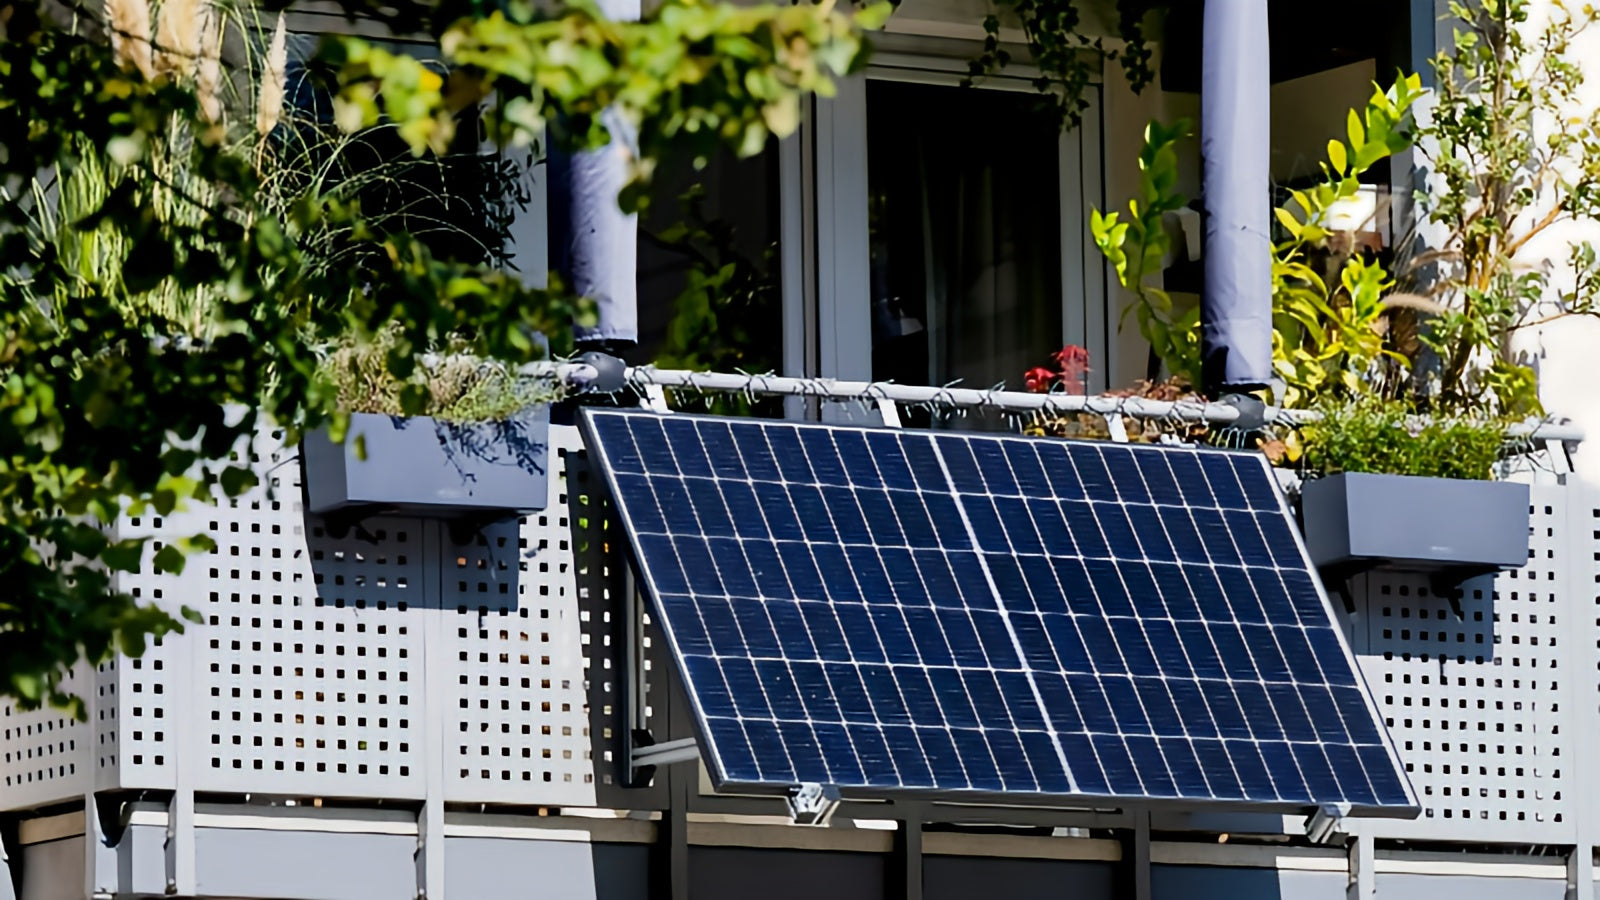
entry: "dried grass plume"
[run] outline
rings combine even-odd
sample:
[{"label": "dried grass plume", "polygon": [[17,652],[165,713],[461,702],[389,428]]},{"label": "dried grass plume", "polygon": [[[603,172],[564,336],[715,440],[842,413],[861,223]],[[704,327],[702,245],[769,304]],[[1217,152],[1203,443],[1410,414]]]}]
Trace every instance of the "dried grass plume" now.
[{"label": "dried grass plume", "polygon": [[147,79],[155,78],[155,70],[152,57],[150,8],[147,0],[106,0],[105,13],[112,44],[114,56],[123,67],[136,69]]},{"label": "dried grass plume", "polygon": [[158,10],[156,37],[156,52],[155,64],[157,72],[176,79],[186,79],[192,76],[199,56],[202,31],[205,25],[201,0],[164,0]]},{"label": "dried grass plume", "polygon": [[196,92],[202,115],[209,122],[220,122],[222,118],[221,85],[221,60],[226,20],[213,6],[207,4],[202,15],[202,29],[196,83]]},{"label": "dried grass plume", "polygon": [[256,123],[258,134],[263,137],[269,134],[281,118],[285,96],[286,82],[287,52],[285,23],[283,14],[279,13],[274,33],[264,62],[258,99]]}]

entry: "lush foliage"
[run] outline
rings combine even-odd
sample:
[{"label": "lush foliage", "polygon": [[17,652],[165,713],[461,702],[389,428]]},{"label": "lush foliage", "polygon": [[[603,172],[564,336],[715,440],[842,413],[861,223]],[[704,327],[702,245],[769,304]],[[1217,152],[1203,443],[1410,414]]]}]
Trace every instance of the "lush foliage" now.
[{"label": "lush foliage", "polygon": [[[1364,110],[1349,112],[1346,142],[1330,141],[1322,180],[1309,189],[1292,191],[1290,203],[1274,212],[1283,236],[1273,246],[1274,369],[1286,387],[1286,404],[1305,408],[1324,395],[1351,396],[1367,390],[1369,381],[1391,377],[1387,372],[1404,361],[1385,346],[1383,322],[1389,310],[1390,275],[1377,261],[1349,250],[1330,256],[1329,212],[1358,193],[1362,173],[1410,145],[1407,127],[1411,108],[1422,92],[1416,77],[1401,78],[1387,91],[1376,89]],[[1173,244],[1162,222],[1167,214],[1183,207],[1187,199],[1177,192],[1178,146],[1191,132],[1190,122],[1169,126],[1151,122],[1140,158],[1141,194],[1129,202],[1128,214],[1092,212],[1090,225],[1092,236],[1135,301],[1123,313],[1124,322],[1130,314],[1168,372],[1192,384],[1198,383],[1201,355],[1198,305],[1175,303],[1170,294],[1152,284]]]},{"label": "lush foliage", "polygon": [[1172,242],[1164,227],[1164,216],[1185,206],[1187,200],[1177,191],[1179,143],[1192,133],[1192,123],[1182,119],[1170,127],[1154,121],[1147,126],[1139,163],[1141,176],[1139,195],[1128,202],[1128,217],[1124,220],[1119,212],[1091,211],[1091,236],[1114,269],[1121,286],[1135,294],[1135,302],[1121,313],[1124,327],[1129,314],[1135,317],[1140,332],[1169,373],[1192,384],[1200,384],[1199,306],[1178,307],[1166,290],[1154,286],[1150,280],[1161,273],[1164,257],[1171,251]]},{"label": "lush foliage", "polygon": [[1291,204],[1274,212],[1284,235],[1274,246],[1274,368],[1287,387],[1286,403],[1306,406],[1324,397],[1353,397],[1372,391],[1373,385],[1394,380],[1394,371],[1407,361],[1384,345],[1392,279],[1380,262],[1356,251],[1347,241],[1337,241],[1328,220],[1336,205],[1356,197],[1361,188],[1360,178],[1380,162],[1411,147],[1410,112],[1422,94],[1420,78],[1404,75],[1387,91],[1375,89],[1363,111],[1350,110],[1346,124],[1346,142],[1330,140],[1322,180],[1307,190],[1291,191]]},{"label": "lush foliage", "polygon": [[1305,429],[1305,464],[1317,473],[1364,472],[1478,480],[1488,479],[1504,444],[1505,422],[1483,417],[1438,415],[1422,417],[1409,414],[1405,406],[1373,396],[1351,401],[1322,403],[1321,420]]},{"label": "lush foliage", "polygon": [[[1540,411],[1534,371],[1520,358],[1513,341],[1521,330],[1574,314],[1595,315],[1600,266],[1594,246],[1581,240],[1562,249],[1575,275],[1571,283],[1553,284],[1548,266],[1534,257],[1536,239],[1562,223],[1600,215],[1600,110],[1585,107],[1579,96],[1586,78],[1574,42],[1600,15],[1588,4],[1575,12],[1562,3],[1535,4],[1525,0],[1483,0],[1473,3],[1451,2],[1457,23],[1454,46],[1436,58],[1436,104],[1419,130],[1433,182],[1417,193],[1417,201],[1433,233],[1426,231],[1400,269],[1402,283],[1435,303],[1438,313],[1418,335],[1431,357],[1418,367],[1414,392],[1428,408],[1523,416]],[[1534,21],[1534,6],[1549,13],[1543,22]]]},{"label": "lush foliage", "polygon": [[444,150],[455,133],[453,111],[495,95],[495,104],[484,113],[488,132],[505,143],[534,141],[546,126],[577,145],[594,146],[608,138],[607,118],[621,121],[635,148],[632,160],[637,184],[623,195],[626,207],[639,205],[654,164],[668,150],[704,158],[725,146],[747,156],[761,151],[770,135],[787,135],[799,124],[800,98],[808,92],[831,96],[834,77],[851,71],[864,59],[859,30],[881,26],[890,11],[886,2],[848,13],[837,11],[834,0],[813,4],[740,6],[691,0],[668,0],[641,22],[610,22],[587,2],[573,3],[553,18],[534,3],[520,0],[482,16],[436,21],[442,58],[451,71],[448,83],[413,57],[399,56],[360,40],[342,40],[326,54],[341,67],[342,90],[335,102],[335,115],[349,129],[391,118],[415,149]]},{"label": "lush foliage", "polygon": [[[235,449],[269,419],[295,434],[338,412],[338,388],[314,348],[385,338],[384,365],[396,383],[411,384],[422,353],[458,342],[465,354],[514,366],[544,354],[542,339],[572,308],[560,290],[537,290],[469,254],[434,249],[403,217],[385,224],[367,216],[365,198],[283,180],[281,143],[296,132],[284,119],[283,36],[266,41],[262,65],[235,70],[215,48],[216,8],[201,0],[165,0],[153,16],[145,0],[109,0],[104,11],[78,7],[70,26],[39,0],[19,0],[0,15],[0,184],[10,192],[0,211],[0,384],[0,569],[8,588],[0,602],[0,690],[28,703],[71,703],[60,682],[67,665],[120,650],[137,653],[148,637],[178,627],[177,620],[118,591],[115,575],[148,566],[177,572],[188,549],[210,546],[204,537],[152,548],[137,540],[113,542],[98,525],[147,508],[166,515],[185,502],[245,491],[255,478]],[[307,70],[324,78],[330,116],[344,131],[388,127],[411,153],[448,154],[459,115],[494,91],[489,133],[506,142],[534,141],[548,122],[553,134],[592,144],[604,133],[598,112],[609,107],[640,137],[633,162],[642,180],[668,142],[704,154],[717,145],[748,153],[795,127],[800,95],[860,65],[862,28],[882,20],[881,10],[845,13],[828,4],[745,8],[670,0],[641,23],[609,24],[584,2],[538,14],[528,3],[480,14],[472,6],[347,1],[346,9],[384,17],[399,31],[437,35],[449,77],[354,38],[329,39]],[[396,399],[406,414],[428,409],[427,391],[402,390]],[[357,263],[330,265],[327,248],[362,244]],[[261,30],[240,28],[235,38],[261,50]]]}]

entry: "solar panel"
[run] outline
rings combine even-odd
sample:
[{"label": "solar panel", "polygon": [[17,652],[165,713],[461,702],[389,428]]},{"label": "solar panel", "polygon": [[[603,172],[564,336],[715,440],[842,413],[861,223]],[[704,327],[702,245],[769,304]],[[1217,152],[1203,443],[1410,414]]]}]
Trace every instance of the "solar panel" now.
[{"label": "solar panel", "polygon": [[1092,800],[1111,798],[1234,803],[1285,810],[1345,801],[1355,814],[1415,812],[1416,802],[1270,472],[1260,454],[587,410],[585,423],[701,727],[702,755],[719,787],[766,790],[813,782],[865,793],[914,791]]}]

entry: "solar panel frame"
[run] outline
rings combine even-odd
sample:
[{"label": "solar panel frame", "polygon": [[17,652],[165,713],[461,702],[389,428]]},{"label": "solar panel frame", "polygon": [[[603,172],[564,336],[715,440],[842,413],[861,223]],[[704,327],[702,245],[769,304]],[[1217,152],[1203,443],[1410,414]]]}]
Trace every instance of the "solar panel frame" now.
[{"label": "solar panel frame", "polygon": [[[776,793],[795,782],[726,776],[729,771],[777,769],[800,758],[810,764],[849,760],[858,765],[902,764],[910,755],[895,752],[914,742],[934,781],[946,776],[966,757],[944,736],[917,729],[906,707],[914,701],[950,706],[961,723],[1005,712],[1013,728],[985,731],[959,730],[964,741],[976,733],[989,742],[988,757],[999,760],[994,741],[1023,744],[1004,748],[1010,759],[1027,759],[1030,771],[960,772],[965,784],[948,792],[924,787],[840,786],[846,796],[891,797],[908,793],[923,798],[944,794],[970,802],[1030,803],[1062,807],[1125,805],[1196,807],[1222,804],[1231,810],[1300,811],[1310,803],[1182,797],[1146,797],[1151,789],[1173,789],[1167,780],[1209,773],[1256,793],[1276,792],[1246,715],[1247,706],[1269,710],[1279,729],[1285,728],[1262,674],[1230,699],[1207,696],[1201,670],[1226,672],[1223,653],[1196,661],[1187,650],[1202,646],[1200,630],[1213,642],[1220,637],[1202,608],[1199,621],[1187,622],[1174,615],[1170,633],[1159,626],[1160,649],[1130,604],[1125,615],[1106,617],[1107,630],[1120,629],[1108,643],[1065,637],[1061,628],[1039,630],[1031,620],[1021,626],[1035,642],[1025,646],[1007,608],[1019,585],[1031,597],[1030,581],[1045,577],[1044,561],[1064,597],[1066,579],[1084,579],[1107,586],[1133,577],[1147,595],[1208,604],[1223,603],[1228,622],[1250,606],[1228,602],[1214,574],[1206,587],[1204,570],[1184,569],[1179,545],[1203,550],[1212,565],[1242,565],[1247,561],[1304,578],[1293,589],[1284,581],[1294,623],[1317,623],[1320,647],[1312,647],[1310,633],[1290,625],[1304,643],[1291,656],[1279,643],[1296,635],[1273,630],[1268,609],[1238,626],[1252,628],[1258,643],[1270,638],[1277,650],[1269,665],[1287,667],[1303,653],[1312,662],[1333,649],[1326,640],[1330,631],[1353,682],[1332,687],[1327,696],[1295,696],[1305,715],[1291,726],[1321,735],[1312,706],[1343,723],[1334,689],[1356,691],[1367,716],[1366,723],[1406,798],[1405,806],[1352,803],[1350,815],[1414,816],[1421,811],[1396,748],[1382,721],[1334,608],[1313,567],[1282,490],[1239,479],[1235,459],[1260,468],[1268,478],[1276,478],[1261,453],[1103,444],[1117,451],[1080,471],[1067,449],[1056,442],[1005,435],[961,434],[971,459],[957,451],[947,455],[935,440],[954,436],[950,433],[759,421],[759,425],[792,427],[765,432],[770,451],[738,446],[726,418],[584,409],[580,420],[588,446],[599,457],[606,486],[624,521],[668,527],[678,518],[681,536],[667,539],[678,559],[693,558],[695,573],[662,571],[650,562],[664,537],[625,527],[634,565],[657,613],[657,623],[685,677],[700,687],[720,682],[726,697],[713,690],[691,692],[693,716],[710,775],[719,790],[747,793]],[[722,579],[767,571],[744,560],[746,567],[718,567],[705,544],[728,542],[721,551],[747,553],[730,526],[734,497],[745,514],[758,513],[765,536],[778,543],[780,554],[795,541],[827,541],[810,547],[827,552],[812,561],[783,560],[786,585],[770,578],[758,586],[752,581],[733,586],[749,590],[746,596],[767,598],[760,608],[768,621],[759,623],[746,603],[743,620],[733,611],[739,646],[775,650],[781,659],[789,659],[782,645],[805,637],[821,660],[802,672],[814,685],[827,684],[835,704],[866,702],[883,726],[880,734],[864,733],[848,720],[841,726],[817,720],[790,683],[798,684],[797,670],[786,661],[788,683],[769,665],[765,674],[738,666],[711,674],[687,670],[710,646],[708,636],[680,632],[688,620],[668,610],[690,608],[703,625],[707,609],[720,618],[720,607],[703,599],[708,596],[737,597]],[[1012,693],[1020,689],[1012,671],[994,668],[989,652],[1009,653],[1021,668],[1023,654],[1040,654],[1039,633],[1055,655],[1068,654],[1083,673],[1065,675],[1065,690],[1046,699],[1032,665],[1023,669],[1034,706],[1025,708],[1007,703],[1004,689],[987,694],[987,702],[973,703],[972,694],[990,691],[975,675],[959,685],[926,683],[933,668],[946,683],[951,675],[927,660],[922,646],[906,640],[919,630],[937,626],[956,673],[1006,674]],[[947,517],[916,510],[889,490],[890,502],[873,515],[860,508],[860,522],[847,522],[848,536],[866,542],[878,554],[887,523],[885,512],[893,516],[898,565],[885,567],[880,558],[849,550],[832,512],[850,507],[839,501],[832,508],[822,500],[829,490],[846,491],[854,488],[920,491],[923,500],[948,496],[964,528],[952,533]],[[688,476],[753,480],[748,494],[736,489],[721,493],[728,517],[708,508],[705,521],[687,492],[672,511],[640,502],[637,494],[623,490],[630,477],[648,477],[624,471],[633,466]],[[1121,694],[1123,702],[1073,710],[1082,716],[1108,717],[1121,745],[1116,747],[1099,732],[1065,734],[1066,739],[1088,746],[1101,770],[1092,779],[1098,790],[1081,790],[1067,761],[1069,749],[1061,744],[1064,736],[1049,719],[1051,705],[1062,709],[1065,696],[1093,704],[1096,690]],[[1129,491],[1147,503],[1184,508],[1190,521],[1173,525],[1158,519],[1166,548],[1156,547],[1157,558],[1146,557],[1135,523],[1124,512],[1084,518],[1082,506],[1113,505],[1127,508]],[[1322,754],[1305,755],[1286,739],[1266,745],[1271,754],[1288,753],[1308,795],[1338,781],[1330,751],[1339,753],[1342,765],[1365,765],[1353,756],[1355,744],[1324,745]],[[655,421],[672,452],[661,455],[634,445],[632,458],[598,439],[596,422],[608,416]],[[802,730],[785,721],[739,720],[730,678],[735,674],[745,687],[760,686],[768,714],[782,707],[811,726]],[[1054,556],[1064,548],[1063,533],[1071,539],[1075,553],[1085,548],[1132,552],[1140,562],[1108,567],[1101,560]],[[1112,471],[1134,463],[1126,454],[1166,453],[1171,477],[1151,484],[1136,466],[1131,471]],[[1215,549],[1224,561],[1212,557],[1195,511],[1206,511],[1207,524],[1254,536],[1243,544],[1237,539]],[[743,732],[744,745],[717,739],[707,709],[731,711]],[[1091,655],[1116,647],[1129,676],[1099,674]],[[1157,659],[1175,660],[1176,653],[1184,653],[1183,666],[1195,673],[1195,682],[1165,680]],[[982,640],[960,631],[966,618],[988,630],[1003,627],[1009,640]],[[863,598],[885,590],[897,600],[898,614],[872,609]],[[1037,767],[1045,750],[1037,738],[1048,733],[1063,771]],[[1124,582],[1120,590],[1090,591],[1097,601],[1128,602],[1135,589]],[[848,674],[818,650],[820,640],[849,658],[856,671]],[[1183,739],[1154,734],[1148,718],[1181,724]],[[1163,762],[1142,772],[1130,754],[1135,746]],[[1014,538],[1036,553],[1024,556],[1031,573],[1003,561],[1016,558]],[[1055,517],[1064,526],[1061,533],[1032,526],[1034,515]],[[1040,455],[1058,446],[1073,475]],[[940,601],[959,597],[962,614],[941,615]],[[1188,591],[1161,590],[1162,580],[1182,579]],[[1225,658],[1260,664],[1253,653],[1244,649]],[[844,457],[862,454],[873,462],[869,467],[847,464]],[[1209,491],[1226,496],[1198,498],[1197,472]],[[962,497],[986,496],[993,506],[964,503]],[[1285,536],[1293,544],[1293,559],[1283,561]],[[1341,738],[1354,742],[1356,732],[1345,722]],[[888,698],[889,717],[870,700]],[[798,598],[820,595],[831,598],[825,605]],[[1272,526],[1278,539],[1277,550],[1263,528]],[[692,526],[683,517],[682,506],[695,511]],[[1207,712],[1200,716],[1191,704],[1198,699]],[[1027,718],[1033,729],[1017,727],[1018,717]],[[927,436],[927,442],[906,442],[906,436]],[[1012,594],[1002,594],[995,570]],[[1216,767],[1218,758],[1230,763],[1226,772]],[[1203,586],[1200,592],[1190,587],[1190,576]],[[855,622],[853,630],[842,622],[847,615]],[[874,642],[861,642],[864,634],[876,635]],[[1317,663],[1323,684],[1332,684]],[[902,597],[925,602],[905,605]],[[1083,628],[1101,620],[1085,618]],[[895,639],[892,645],[884,643],[884,633]],[[1151,521],[1141,526],[1153,536]],[[870,582],[870,590],[862,590],[863,577]],[[730,761],[727,754],[751,757]],[[975,574],[969,556],[979,563]],[[805,583],[797,587],[795,571]],[[818,568],[833,572],[832,580]],[[921,584],[910,579],[913,570]]]}]

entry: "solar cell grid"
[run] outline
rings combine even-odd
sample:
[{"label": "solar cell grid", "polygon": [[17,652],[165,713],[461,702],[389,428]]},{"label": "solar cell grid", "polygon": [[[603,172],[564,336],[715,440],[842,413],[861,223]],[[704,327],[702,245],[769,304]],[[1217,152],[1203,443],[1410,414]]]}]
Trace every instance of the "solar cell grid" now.
[{"label": "solar cell grid", "polygon": [[1245,454],[589,411],[586,421],[699,718],[709,767],[722,785],[781,787],[810,781],[859,789],[1237,802],[1285,808],[1346,800],[1359,810],[1416,806],[1263,462]]}]

